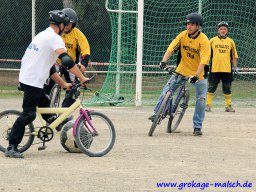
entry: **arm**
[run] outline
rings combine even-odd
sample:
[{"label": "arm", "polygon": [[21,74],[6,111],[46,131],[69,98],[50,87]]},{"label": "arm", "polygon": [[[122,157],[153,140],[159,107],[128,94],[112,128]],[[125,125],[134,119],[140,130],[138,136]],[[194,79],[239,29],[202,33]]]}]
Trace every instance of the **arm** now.
[{"label": "arm", "polygon": [[167,66],[167,62],[171,56],[173,52],[179,48],[180,44],[180,42],[182,35],[183,32],[179,34],[170,44],[163,57],[159,65],[160,70],[161,69],[163,69]]},{"label": "arm", "polygon": [[162,61],[163,62],[167,62],[171,56],[172,54],[173,53],[168,51],[170,50],[167,50],[164,55]]},{"label": "arm", "polygon": [[199,64],[196,74],[197,77],[199,77],[204,70],[205,66],[205,64]]},{"label": "arm", "polygon": [[237,64],[238,54],[236,48],[236,46],[233,40],[232,42],[232,63],[235,68],[237,68]]},{"label": "arm", "polygon": [[210,43],[207,37],[206,38],[201,41],[203,42],[200,42],[200,60],[195,76],[190,77],[189,82],[193,84],[197,82],[201,77],[203,72],[204,72],[205,66],[208,65],[210,59],[211,51],[210,47]]},{"label": "arm", "polygon": [[173,53],[174,51],[178,49],[180,45],[180,41],[182,37],[182,34],[183,32],[179,34],[170,44],[163,57],[162,62],[167,62]]},{"label": "arm", "polygon": [[77,77],[78,77],[81,83],[83,83],[89,80],[88,78],[84,77],[80,70],[79,69],[70,56],[66,53],[65,49],[61,49],[63,48],[59,49],[55,49],[57,50],[55,52],[59,55],[59,59],[61,59],[61,63],[72,73]]},{"label": "arm", "polygon": [[50,78],[63,88],[66,88],[68,91],[70,89],[71,85],[70,83],[66,83],[60,76],[56,71],[55,73],[53,73],[50,77]]},{"label": "arm", "polygon": [[204,72],[205,67],[209,65],[209,63],[211,55],[211,47],[212,39],[209,41],[207,37],[205,35],[205,39],[203,39],[203,40],[200,44],[200,62],[198,66],[198,68],[196,72],[196,76],[199,77],[201,76],[202,72]]},{"label": "arm", "polygon": [[84,34],[79,30],[77,28],[76,32],[77,30],[78,47],[79,46],[81,58],[81,66],[80,70],[83,72],[84,72],[86,67],[88,66],[90,59],[90,46],[88,41]]},{"label": "arm", "polygon": [[235,68],[237,68],[237,58],[232,58],[232,63]]}]

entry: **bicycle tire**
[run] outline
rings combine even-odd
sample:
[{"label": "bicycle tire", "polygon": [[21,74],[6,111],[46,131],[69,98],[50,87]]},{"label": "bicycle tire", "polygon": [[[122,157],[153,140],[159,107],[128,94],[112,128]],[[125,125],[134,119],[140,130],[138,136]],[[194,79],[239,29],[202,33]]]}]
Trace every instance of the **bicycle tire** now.
[{"label": "bicycle tire", "polygon": [[[0,113],[0,151],[5,152],[7,145],[8,147],[9,142],[8,137],[8,133],[10,133],[12,127],[17,118],[19,117],[21,113],[20,111],[12,110],[7,110]],[[22,140],[18,147],[18,151],[22,153],[23,152],[27,150],[32,144],[35,136],[31,133],[34,132],[34,127],[32,123],[29,123],[25,128],[25,132]]]},{"label": "bicycle tire", "polygon": [[[184,115],[187,108],[188,103],[190,95],[190,91],[189,90],[185,90],[185,92],[183,96],[181,97],[179,97],[179,99],[177,103],[175,111],[174,116],[170,116],[169,121],[168,119],[167,129],[167,133],[171,133],[175,131],[178,127]],[[181,107],[180,106],[181,98],[182,99],[183,99],[182,103],[183,107]],[[177,116],[178,115],[176,123],[174,120],[174,117]],[[181,111],[177,110],[179,109],[179,107],[181,108]]]},{"label": "bicycle tire", "polygon": [[51,108],[55,108],[60,106],[60,101],[61,87],[57,84],[55,84],[52,89],[50,93],[50,106]]},{"label": "bicycle tire", "polygon": [[[114,126],[110,119],[105,115],[99,112],[98,112],[92,111],[94,112],[88,112],[91,122],[96,129],[97,129],[98,135],[93,135],[88,129],[88,127],[84,126],[87,122],[84,116],[80,118],[76,128],[76,135],[75,140],[78,147],[83,153],[91,157],[100,157],[106,155],[113,147],[115,142],[116,136],[116,134]],[[107,141],[101,141],[103,140],[101,139],[105,140]],[[107,136],[105,135],[107,132]]]},{"label": "bicycle tire", "polygon": [[155,130],[157,125],[161,119],[160,120],[161,116],[161,115],[164,109],[167,104],[167,102],[169,99],[171,93],[172,92],[168,91],[165,96],[159,108],[159,109],[156,114],[155,118],[149,131],[148,136],[152,136],[152,135]]}]

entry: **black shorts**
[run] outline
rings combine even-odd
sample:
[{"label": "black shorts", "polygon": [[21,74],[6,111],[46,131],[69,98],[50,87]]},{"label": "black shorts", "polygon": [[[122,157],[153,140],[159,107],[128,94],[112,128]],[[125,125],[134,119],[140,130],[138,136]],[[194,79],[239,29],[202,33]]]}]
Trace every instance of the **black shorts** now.
[{"label": "black shorts", "polygon": [[232,73],[218,72],[214,72],[216,73],[211,73],[210,72],[209,77],[208,79],[210,83],[218,84],[220,81],[220,80],[225,83],[228,82],[232,82],[233,80],[233,75]]}]

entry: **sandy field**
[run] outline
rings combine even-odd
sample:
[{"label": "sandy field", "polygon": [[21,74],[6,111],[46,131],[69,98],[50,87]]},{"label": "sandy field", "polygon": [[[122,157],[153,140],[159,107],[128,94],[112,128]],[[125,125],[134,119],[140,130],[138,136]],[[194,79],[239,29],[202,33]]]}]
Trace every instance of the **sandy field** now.
[{"label": "sandy field", "polygon": [[[4,153],[0,153],[0,192],[12,192],[17,191],[32,192],[70,191],[74,192],[83,191],[107,192],[140,191],[208,191],[216,192],[223,191],[256,191],[256,108],[237,108],[235,113],[225,113],[223,108],[213,108],[213,112],[206,114],[202,137],[193,137],[192,130],[193,107],[188,109],[176,133],[169,134],[165,133],[167,122],[163,122],[156,130],[153,137],[147,136],[151,123],[147,119],[151,114],[154,107],[107,107],[101,106],[93,108],[105,114],[111,119],[115,126],[117,136],[115,145],[110,153],[103,157],[97,158],[92,158],[82,154],[72,154],[67,152],[61,147],[58,134],[48,143],[46,151],[37,151],[38,145],[34,145],[24,153],[25,159],[12,159],[4,157]],[[252,188],[218,188],[210,186],[202,190],[198,187],[192,188],[191,183],[201,183],[229,182],[252,183]],[[14,99],[0,99],[0,111],[8,109],[20,109],[21,101]],[[156,185],[162,182],[177,182],[181,187],[181,183],[190,183],[190,187],[186,186],[185,188],[171,187],[162,188]]]}]

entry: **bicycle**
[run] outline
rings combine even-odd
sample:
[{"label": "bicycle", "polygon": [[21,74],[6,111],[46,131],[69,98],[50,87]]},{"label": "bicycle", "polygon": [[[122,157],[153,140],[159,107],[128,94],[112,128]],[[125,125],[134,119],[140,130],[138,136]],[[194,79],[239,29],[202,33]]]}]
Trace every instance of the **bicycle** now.
[{"label": "bicycle", "polygon": [[[188,104],[190,93],[188,89],[186,89],[185,85],[189,78],[182,75],[181,74],[174,71],[170,68],[167,68],[166,70],[170,76],[174,79],[174,83],[173,86],[176,82],[177,89],[176,89],[172,92],[172,86],[170,86],[169,90],[162,96],[159,105],[156,106],[156,113],[151,127],[149,131],[148,135],[151,136],[155,130],[157,125],[160,125],[162,120],[166,119],[164,118],[169,118],[167,128],[167,133],[171,133],[175,131],[178,127],[184,115],[187,108],[188,108]],[[174,100],[174,95],[176,91],[176,90],[178,90],[177,95]]]},{"label": "bicycle", "polygon": [[[29,124],[25,127],[25,132],[22,141],[18,147],[18,150],[21,152],[28,150],[33,143],[35,137],[39,138],[42,142],[34,144],[41,144],[43,145],[38,147],[38,150],[45,150],[46,148],[45,143],[53,139],[54,135],[54,129],[59,125],[66,120],[66,118],[76,110],[80,107],[80,112],[73,126],[73,135],[74,135],[76,144],[81,151],[85,154],[91,157],[98,157],[106,155],[113,147],[115,142],[116,135],[114,126],[110,119],[105,115],[99,112],[92,110],[83,109],[81,106],[81,102],[78,97],[80,92],[80,84],[73,84],[69,94],[72,98],[74,96],[76,100],[69,108],[37,108],[37,117],[39,117],[42,126],[35,128],[33,122]],[[0,151],[4,152],[7,148],[3,147],[8,145],[9,136],[14,122],[21,113],[20,111],[14,110],[7,110],[0,113]],[[48,125],[43,119],[41,114],[60,114],[53,122]],[[88,87],[83,87],[86,89]]]}]

